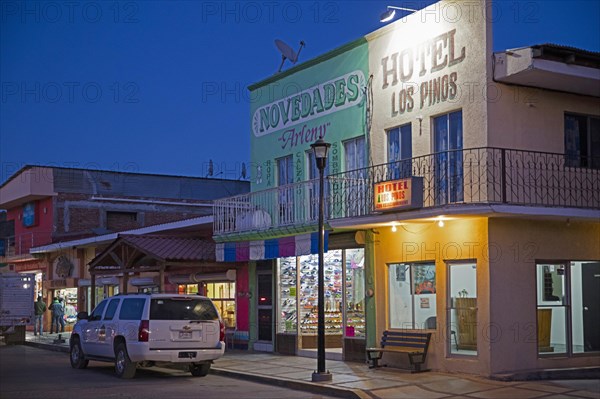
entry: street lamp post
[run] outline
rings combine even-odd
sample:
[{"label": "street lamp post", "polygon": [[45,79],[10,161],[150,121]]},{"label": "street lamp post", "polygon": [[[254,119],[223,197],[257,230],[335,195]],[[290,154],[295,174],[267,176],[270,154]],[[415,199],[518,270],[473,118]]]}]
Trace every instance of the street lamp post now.
[{"label": "street lamp post", "polygon": [[324,194],[324,171],[327,161],[327,153],[331,144],[327,143],[320,138],[315,143],[311,144],[314,154],[317,167],[319,171],[319,217],[318,226],[319,230],[318,243],[318,318],[317,355],[317,370],[312,375],[312,382],[332,381],[332,374],[325,370],[325,329],[324,292]]}]

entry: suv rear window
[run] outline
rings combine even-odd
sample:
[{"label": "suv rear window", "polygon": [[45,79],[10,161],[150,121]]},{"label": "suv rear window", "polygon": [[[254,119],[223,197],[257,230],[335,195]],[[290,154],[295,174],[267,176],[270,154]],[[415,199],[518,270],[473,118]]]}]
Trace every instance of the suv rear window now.
[{"label": "suv rear window", "polygon": [[219,316],[214,306],[210,300],[201,298],[159,298],[151,300],[150,315],[150,320],[218,320]]},{"label": "suv rear window", "polygon": [[144,306],[146,299],[142,298],[125,298],[120,310],[119,317],[122,320],[139,320],[141,319]]}]

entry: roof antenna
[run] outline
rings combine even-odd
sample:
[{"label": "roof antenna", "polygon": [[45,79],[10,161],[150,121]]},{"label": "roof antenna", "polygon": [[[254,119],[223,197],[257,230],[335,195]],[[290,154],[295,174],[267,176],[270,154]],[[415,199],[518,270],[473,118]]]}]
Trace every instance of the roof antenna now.
[{"label": "roof antenna", "polygon": [[205,177],[213,176],[214,171],[214,167],[212,159],[210,159],[209,162],[208,171]]},{"label": "roof antenna", "polygon": [[276,38],[275,44],[278,49],[282,55],[282,60],[277,73],[280,73],[286,59],[289,59],[294,65],[297,61],[299,56],[302,49],[305,45],[305,41],[300,41],[300,45],[299,49],[297,53],[288,45],[282,41]]},{"label": "roof antenna", "polygon": [[242,166],[241,175],[239,179],[238,180],[246,179],[247,175],[247,172],[246,165],[243,161]]}]

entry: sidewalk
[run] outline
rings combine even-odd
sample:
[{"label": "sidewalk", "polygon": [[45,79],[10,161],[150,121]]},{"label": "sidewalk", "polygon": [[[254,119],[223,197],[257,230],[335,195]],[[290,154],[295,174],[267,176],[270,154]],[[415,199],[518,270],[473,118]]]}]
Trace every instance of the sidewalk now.
[{"label": "sidewalk", "polygon": [[[349,398],[371,399],[432,398],[545,398],[600,398],[600,380],[515,381],[511,382],[495,381],[465,374],[451,374],[435,372],[412,374],[398,369],[390,368],[369,369],[368,364],[328,360],[325,367],[333,374],[333,381],[325,383],[311,383],[311,375],[316,367],[316,359],[293,356],[285,356],[269,353],[241,351],[227,351],[224,357],[216,361],[211,369],[212,373],[259,382],[334,396]],[[54,342],[58,334],[35,336],[29,331],[26,336],[27,344],[46,349],[68,352],[68,339],[71,333],[61,333],[65,343]]]}]

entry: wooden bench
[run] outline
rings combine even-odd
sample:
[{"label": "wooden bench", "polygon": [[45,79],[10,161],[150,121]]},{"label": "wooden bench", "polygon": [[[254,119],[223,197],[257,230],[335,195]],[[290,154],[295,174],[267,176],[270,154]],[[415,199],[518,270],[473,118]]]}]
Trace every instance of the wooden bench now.
[{"label": "wooden bench", "polygon": [[379,367],[379,361],[385,352],[400,353],[406,353],[413,368],[413,372],[428,371],[420,368],[425,362],[428,348],[431,336],[431,333],[419,332],[393,331],[386,330],[383,333],[380,344],[381,348],[366,348],[368,359],[372,364],[369,368],[374,368]]}]

